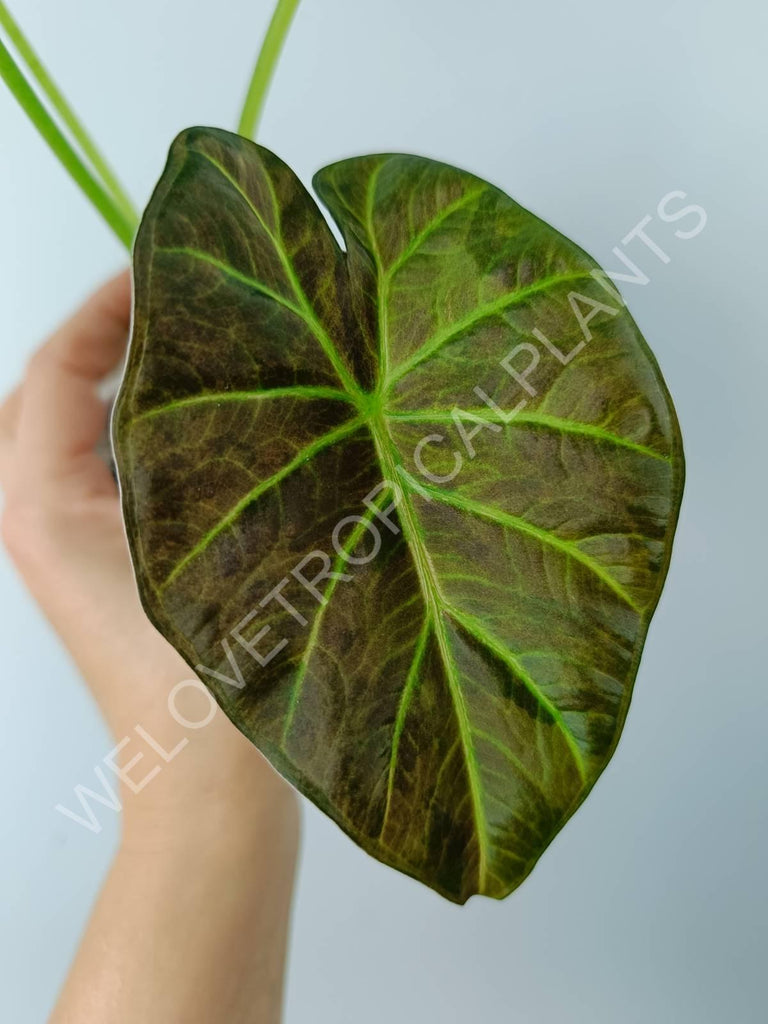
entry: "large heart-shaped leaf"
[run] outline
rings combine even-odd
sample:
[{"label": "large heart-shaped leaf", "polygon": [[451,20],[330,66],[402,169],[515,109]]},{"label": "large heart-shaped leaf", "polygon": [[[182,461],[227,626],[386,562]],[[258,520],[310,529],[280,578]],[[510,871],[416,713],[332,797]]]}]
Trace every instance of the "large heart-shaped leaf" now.
[{"label": "large heart-shaped leaf", "polygon": [[673,408],[656,364],[620,299],[586,253],[490,184],[452,167],[414,156],[382,155],[347,160],[320,171],[314,185],[344,234],[345,251],[338,246],[318,207],[288,167],[266,149],[220,130],[190,129],[178,138],[141,226],[135,249],[135,320],[128,365],[115,416],[115,440],[128,532],[142,598],[149,616],[205,681],[226,713],[277,768],[369,852],[461,903],[475,892],[501,898],[518,885],[589,790],[612,753],[623,725],[646,631],[666,573],[682,485],[682,450]]}]

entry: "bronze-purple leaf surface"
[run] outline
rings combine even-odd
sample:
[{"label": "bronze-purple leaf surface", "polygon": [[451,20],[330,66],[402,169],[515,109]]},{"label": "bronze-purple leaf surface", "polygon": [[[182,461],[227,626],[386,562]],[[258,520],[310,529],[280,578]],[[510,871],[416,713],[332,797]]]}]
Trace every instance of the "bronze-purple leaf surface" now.
[{"label": "bronze-purple leaf surface", "polygon": [[180,135],[142,222],[135,248],[135,316],[128,363],[114,418],[114,439],[128,534],[142,600],[150,618],[206,683],[225,712],[282,773],[370,853],[460,903],[476,892],[501,899],[521,882],[604,769],[622,730],[647,629],[667,571],[683,480],[682,446],[673,407],[656,363],[617,293],[585,252],[496,188],[457,168],[414,156],[380,155],[345,160],[320,171],[313,184],[345,238],[340,247],[317,204],[290,169],[268,150],[221,130],[193,128]]}]

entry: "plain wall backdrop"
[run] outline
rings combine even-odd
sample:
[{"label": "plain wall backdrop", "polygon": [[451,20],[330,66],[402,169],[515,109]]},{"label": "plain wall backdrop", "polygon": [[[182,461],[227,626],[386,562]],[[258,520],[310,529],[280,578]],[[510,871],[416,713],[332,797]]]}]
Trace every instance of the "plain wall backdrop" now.
[{"label": "plain wall backdrop", "polygon": [[[768,10],[763,0],[672,0],[517,3],[500,0],[303,0],[276,77],[259,138],[308,181],[316,167],[351,154],[398,150],[442,158],[490,179],[613,268],[612,248],[648,213],[649,231],[672,258],[666,266],[641,246],[631,251],[650,277],[649,285],[623,287],[629,306],[661,364],[680,416],[686,446],[687,486],[669,580],[649,636],[622,742],[586,804],[560,834],[523,887],[501,904],[477,897],[461,909],[370,859],[308,804],[287,994],[287,1024],[457,1024],[466,1020],[561,1024],[752,1024],[765,1020],[765,959],[768,952],[766,674],[766,301]],[[0,1020],[15,1024],[41,1024],[52,1005],[117,841],[117,816],[101,809],[104,831],[95,836],[55,812],[112,746],[85,689],[3,555],[0,561],[3,702],[0,730]],[[234,128],[252,63],[271,12],[271,0],[228,0],[190,5],[186,0],[11,0],[15,15],[140,204],[147,200],[175,132],[194,123]],[[93,286],[124,263],[125,254],[0,87],[0,390],[10,389],[35,345]],[[707,229],[683,241],[654,214],[659,199],[676,189],[707,209]]]}]

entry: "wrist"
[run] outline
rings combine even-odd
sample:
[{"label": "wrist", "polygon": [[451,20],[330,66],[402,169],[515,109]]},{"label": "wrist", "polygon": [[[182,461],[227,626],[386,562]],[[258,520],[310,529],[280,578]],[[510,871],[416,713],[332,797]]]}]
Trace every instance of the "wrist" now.
[{"label": "wrist", "polygon": [[191,845],[204,848],[231,846],[254,848],[275,830],[298,830],[298,797],[292,787],[279,776],[254,746],[220,712],[205,729],[189,736],[188,742],[168,764],[161,760],[152,767],[149,762],[133,775],[144,783],[137,793],[135,785],[121,785],[123,812],[122,846],[126,848],[183,856]]},{"label": "wrist", "polygon": [[278,842],[295,852],[299,836],[299,802],[296,794],[286,782],[276,776],[268,785],[254,787],[247,798],[241,794],[213,798],[208,794],[197,798],[192,794],[166,802],[158,800],[124,810],[120,847],[120,852],[135,856],[179,862],[195,859],[210,862],[242,855],[248,857],[255,851]]}]

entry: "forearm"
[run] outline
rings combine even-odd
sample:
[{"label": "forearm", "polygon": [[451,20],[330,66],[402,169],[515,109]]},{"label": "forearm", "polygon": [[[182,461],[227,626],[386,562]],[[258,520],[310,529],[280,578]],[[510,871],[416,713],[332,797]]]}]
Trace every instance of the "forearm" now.
[{"label": "forearm", "polygon": [[202,821],[192,815],[176,835],[159,834],[157,830],[129,827],[95,908],[74,965],[50,1024],[129,1024],[158,1020],[168,1024],[209,1024],[212,1020],[233,1024],[276,1024],[280,1019],[287,926],[298,839],[298,809],[294,797],[275,779],[239,820],[232,820],[229,809],[219,815],[207,813]]},{"label": "forearm", "polygon": [[[114,478],[97,449],[108,415],[96,387],[123,357],[130,319],[130,276],[125,272],[102,288],[36,352],[19,387],[0,407],[0,483],[5,497],[0,533],[19,570],[88,683],[113,734],[125,788],[122,844],[95,908],[71,972],[51,1020],[55,1024],[278,1024],[287,928],[298,838],[296,796],[220,711],[192,730],[181,725],[185,720],[198,722],[205,691],[190,685],[191,669],[146,619],[135,586]],[[178,758],[165,758],[158,751],[182,750]]]}]

